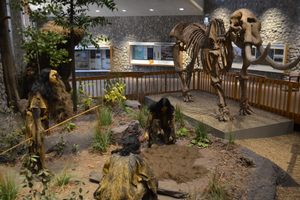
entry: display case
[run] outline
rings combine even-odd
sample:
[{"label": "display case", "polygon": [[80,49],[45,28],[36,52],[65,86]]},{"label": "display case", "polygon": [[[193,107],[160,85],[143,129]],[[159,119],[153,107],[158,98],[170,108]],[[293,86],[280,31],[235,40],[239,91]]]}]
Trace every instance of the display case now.
[{"label": "display case", "polygon": [[[287,62],[287,51],[288,49],[286,44],[271,44],[270,50],[269,50],[268,54],[274,61],[279,63],[282,64],[286,64]],[[235,57],[233,62],[242,63],[242,53],[240,48],[238,47],[233,43],[234,53]],[[251,53],[253,58],[257,58],[261,55],[259,51],[258,52],[255,46],[252,46],[252,50]],[[263,61],[260,61],[262,62],[258,64],[265,65],[267,65],[267,63]],[[262,45],[265,47],[266,49],[266,45]]]},{"label": "display case", "polygon": [[150,65],[161,66],[174,66],[172,50],[175,43],[150,42],[129,42],[130,50],[130,64],[133,65],[139,65],[146,66]]},{"label": "display case", "polygon": [[108,46],[101,46],[97,48],[93,46],[89,46],[84,48],[79,46],[78,45],[75,49],[75,66],[76,72],[95,72],[108,71],[110,70],[111,56],[111,48]]}]

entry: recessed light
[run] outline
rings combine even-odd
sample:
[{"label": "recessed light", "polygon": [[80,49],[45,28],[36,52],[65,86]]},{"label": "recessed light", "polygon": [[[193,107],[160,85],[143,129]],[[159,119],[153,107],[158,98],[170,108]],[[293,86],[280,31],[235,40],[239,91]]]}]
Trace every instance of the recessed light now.
[{"label": "recessed light", "polygon": [[151,9],[148,10],[152,12],[155,10],[151,8]]},{"label": "recessed light", "polygon": [[99,10],[95,10],[95,12],[99,13],[101,11]]},{"label": "recessed light", "polygon": [[127,10],[125,9],[123,9],[122,12],[127,12]]},{"label": "recessed light", "polygon": [[180,11],[183,11],[185,9],[183,8],[179,8]]}]

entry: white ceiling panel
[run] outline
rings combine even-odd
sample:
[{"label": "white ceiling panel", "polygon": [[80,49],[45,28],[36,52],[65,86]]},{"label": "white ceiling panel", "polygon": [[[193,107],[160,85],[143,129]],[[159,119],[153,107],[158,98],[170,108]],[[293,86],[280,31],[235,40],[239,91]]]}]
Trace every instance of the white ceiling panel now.
[{"label": "white ceiling panel", "polygon": [[[99,8],[95,6],[91,6],[88,14],[92,16],[161,16],[184,15],[203,15],[204,0],[115,0],[118,10],[113,12],[107,9],[103,8]],[[152,11],[149,10],[152,9]]]}]

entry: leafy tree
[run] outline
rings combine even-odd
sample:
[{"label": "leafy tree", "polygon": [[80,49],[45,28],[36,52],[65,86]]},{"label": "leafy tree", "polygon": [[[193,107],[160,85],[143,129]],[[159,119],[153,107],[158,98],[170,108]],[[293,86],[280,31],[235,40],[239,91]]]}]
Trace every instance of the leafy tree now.
[{"label": "leafy tree", "polygon": [[[52,20],[54,20],[56,24],[62,26],[67,32],[67,43],[68,49],[66,49],[69,58],[69,63],[60,68],[61,73],[67,76],[62,78],[68,78],[72,73],[72,96],[74,108],[75,112],[77,109],[77,93],[75,75],[74,50],[76,43],[76,39],[75,30],[81,29],[86,31],[89,27],[93,27],[99,25],[105,25],[109,22],[103,17],[92,17],[87,15],[87,11],[89,10],[89,6],[93,5],[100,7],[106,7],[112,11],[116,9],[116,5],[113,0],[22,0],[22,5],[28,12],[32,21],[38,22],[47,19],[50,15]],[[67,55],[63,52],[59,52],[53,53],[50,48],[50,52],[44,52],[51,57],[50,61],[51,65],[61,66],[62,63],[58,63],[54,60],[61,60],[59,58],[63,58]],[[92,35],[86,32],[86,35],[89,40],[89,42],[97,46],[96,42],[93,40]],[[57,39],[54,43],[59,42],[61,38],[60,38],[55,35],[47,35],[46,38]],[[29,4],[38,8],[35,10],[30,10]],[[34,57],[37,56],[33,53],[31,53],[26,55]],[[40,47],[44,47],[43,45],[37,44]],[[44,40],[48,43],[50,41]],[[53,62],[51,64],[51,58]],[[67,81],[65,79],[65,84]]]}]

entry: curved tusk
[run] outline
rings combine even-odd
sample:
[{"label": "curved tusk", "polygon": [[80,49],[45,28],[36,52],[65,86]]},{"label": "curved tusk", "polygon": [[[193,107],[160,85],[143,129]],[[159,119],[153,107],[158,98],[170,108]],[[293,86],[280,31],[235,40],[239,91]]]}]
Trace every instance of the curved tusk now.
[{"label": "curved tusk", "polygon": [[[298,58],[291,62],[286,64],[282,64],[276,63],[273,59],[268,56],[265,59],[265,61],[275,69],[281,70],[285,70],[290,69],[296,66],[300,61],[300,55]],[[259,51],[262,52],[264,51],[264,49],[261,45]]]},{"label": "curved tusk", "polygon": [[[253,59],[251,53],[251,46],[250,44],[246,44],[245,47],[245,54],[246,58],[250,63],[251,64],[257,64],[259,63],[266,58],[270,49],[270,43],[269,43],[266,48],[262,53],[261,51],[261,55],[256,59]],[[257,49],[259,48],[260,50],[261,45],[256,47],[258,48]]]}]

